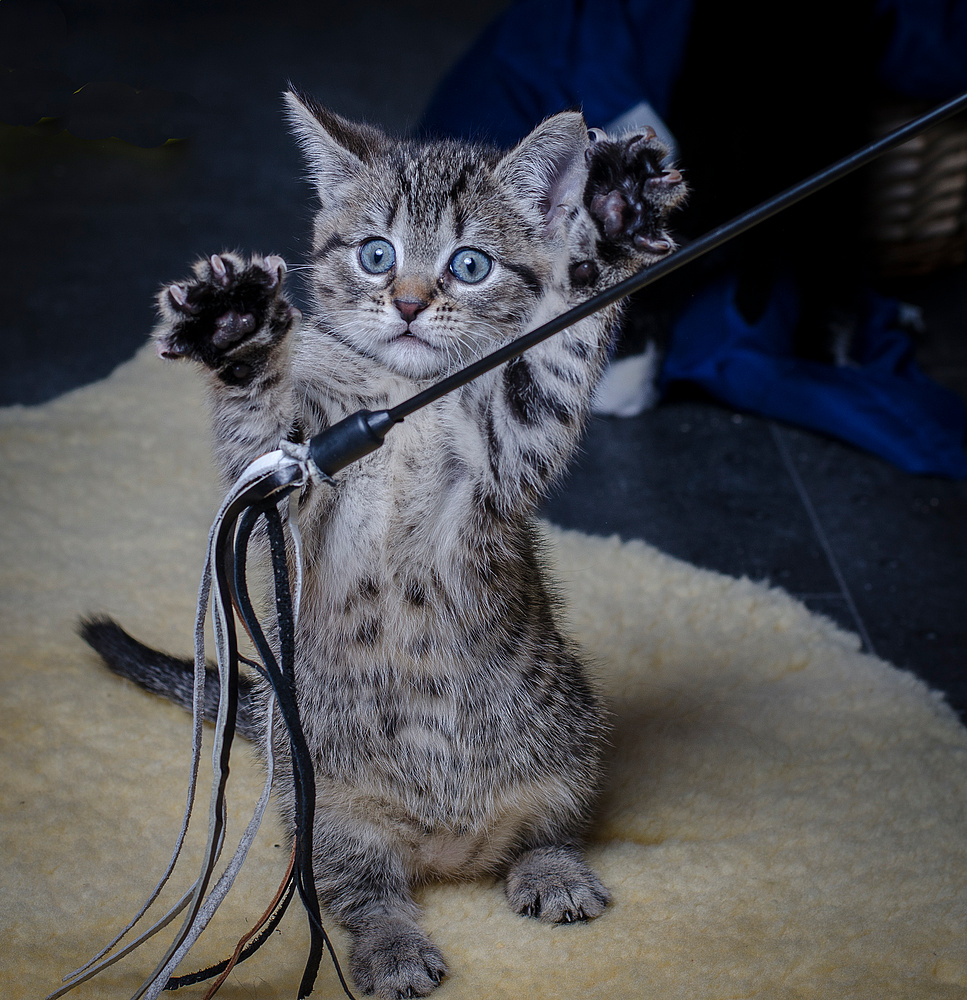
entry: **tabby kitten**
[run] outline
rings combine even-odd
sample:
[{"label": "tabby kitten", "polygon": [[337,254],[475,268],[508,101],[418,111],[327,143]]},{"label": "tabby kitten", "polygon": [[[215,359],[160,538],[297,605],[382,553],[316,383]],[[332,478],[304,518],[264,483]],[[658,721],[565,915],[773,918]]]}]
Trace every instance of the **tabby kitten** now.
[{"label": "tabby kitten", "polygon": [[[607,907],[610,894],[584,860],[580,845],[600,784],[606,715],[561,624],[535,532],[533,511],[576,447],[618,318],[615,307],[584,321],[414,415],[392,431],[382,448],[344,470],[334,486],[308,487],[293,506],[307,550],[296,671],[300,712],[317,773],[318,801],[314,839],[319,896],[352,936],[352,973],[358,990],[385,998],[424,996],[448,973],[443,957],[421,928],[411,887],[426,880],[502,876],[512,909],[553,924],[595,918]],[[452,142],[404,143],[330,113],[306,96],[288,93],[288,112],[319,196],[310,273],[312,315],[303,319],[285,298],[283,260],[222,253],[196,264],[193,277],[162,289],[155,338],[161,356],[197,361],[209,388],[218,461],[228,481],[283,439],[305,439],[360,408],[383,409],[670,252],[664,219],[684,193],[678,171],[662,171],[665,150],[651,134],[612,141],[588,129],[577,111],[547,119],[510,152]],[[118,672],[186,703],[190,665],[147,650],[111,622],[87,622],[84,634]],[[262,738],[262,689],[252,683],[243,700],[239,728],[254,739]],[[294,807],[285,739],[279,738],[281,810],[291,829]]]}]

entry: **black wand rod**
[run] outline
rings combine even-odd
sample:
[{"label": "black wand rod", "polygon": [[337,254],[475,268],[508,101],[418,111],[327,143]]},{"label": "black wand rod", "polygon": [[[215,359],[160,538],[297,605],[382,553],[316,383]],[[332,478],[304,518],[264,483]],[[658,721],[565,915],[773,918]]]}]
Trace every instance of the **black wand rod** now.
[{"label": "black wand rod", "polygon": [[387,410],[370,413],[362,410],[309,441],[314,461],[323,472],[331,474],[379,446],[388,430],[406,417],[459,387],[523,353],[530,348],[575,323],[654,283],[841,178],[868,164],[884,153],[967,108],[967,92],[913,119],[903,126],[872,142],[799,183],[718,227],[662,260],[596,295],[579,305]]}]

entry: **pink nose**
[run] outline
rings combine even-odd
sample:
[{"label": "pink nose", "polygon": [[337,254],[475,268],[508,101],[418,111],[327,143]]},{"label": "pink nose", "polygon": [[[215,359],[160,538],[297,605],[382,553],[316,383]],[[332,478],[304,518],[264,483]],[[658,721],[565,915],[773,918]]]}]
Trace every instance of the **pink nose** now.
[{"label": "pink nose", "polygon": [[397,298],[393,300],[395,306],[403,319],[408,323],[412,322],[418,314],[426,308],[427,303],[423,300]]}]

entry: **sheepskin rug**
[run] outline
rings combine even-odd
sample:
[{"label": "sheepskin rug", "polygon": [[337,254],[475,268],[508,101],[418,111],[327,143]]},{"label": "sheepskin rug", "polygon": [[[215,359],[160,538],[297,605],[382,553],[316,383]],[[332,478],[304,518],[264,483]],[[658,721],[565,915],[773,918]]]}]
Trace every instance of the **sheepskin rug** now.
[{"label": "sheepskin rug", "polygon": [[[570,616],[610,703],[615,725],[612,768],[589,853],[615,899],[603,918],[586,925],[551,927],[511,914],[496,884],[431,885],[420,893],[426,925],[451,965],[438,1000],[534,998],[721,1000],[961,998],[967,996],[967,732],[940,699],[912,676],[859,651],[859,642],[778,589],[697,569],[641,544],[547,529],[551,558]],[[182,711],[110,675],[73,632],[79,614],[107,611],[149,644],[188,654],[205,537],[219,497],[210,465],[204,399],[192,371],[158,362],[148,348],[105,380],[41,407],[0,410],[2,462],[2,686],[0,981],[4,997],[41,999],[132,917],[165,865],[184,808],[190,721]],[[288,861],[273,817],[267,820],[237,887],[182,969],[197,968],[224,957],[270,899]],[[296,903],[261,951],[233,973],[219,997],[295,998],[306,952],[305,917]],[[131,996],[152,969],[170,931],[73,993],[79,998]],[[263,777],[246,747],[237,748],[230,787],[234,833],[241,831]],[[193,879],[204,830],[199,829],[173,881],[180,891]],[[343,996],[330,966],[324,963],[315,996]],[[207,825],[207,779],[203,778],[199,828]],[[337,952],[346,956],[346,936],[331,927]]]}]

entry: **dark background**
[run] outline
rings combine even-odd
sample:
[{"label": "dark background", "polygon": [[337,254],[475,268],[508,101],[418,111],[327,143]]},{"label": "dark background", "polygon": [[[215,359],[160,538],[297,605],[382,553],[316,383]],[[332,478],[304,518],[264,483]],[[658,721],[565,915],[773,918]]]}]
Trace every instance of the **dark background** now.
[{"label": "dark background", "polygon": [[[297,151],[284,130],[280,94],[289,79],[340,113],[402,132],[415,128],[436,84],[505,3],[439,4],[417,0],[376,0],[362,4],[267,2],[200,3],[1,0],[0,10],[0,204],[2,293],[0,403],[33,405],[102,377],[142,346],[153,322],[153,296],[162,281],[180,277],[194,257],[227,248],[274,252],[297,264],[306,254],[312,205]],[[594,420],[573,472],[546,507],[552,521],[593,533],[638,538],[700,566],[775,583],[860,636],[867,648],[944,691],[961,714],[967,713],[967,584],[967,483],[908,475],[875,457],[806,431],[730,411],[707,399],[681,394],[638,418]],[[967,276],[962,265],[921,278],[888,281],[884,290],[923,307],[927,330],[917,341],[918,359],[931,376],[967,397]],[[756,152],[768,152],[769,132],[751,129],[741,144],[754,196]],[[716,91],[723,81],[689,61],[690,94]],[[719,151],[701,150],[696,176],[715,176]],[[810,165],[825,158],[812,127],[802,130]],[[467,101],[473,102],[473,79],[466,81]],[[762,198],[774,191],[764,175]],[[754,101],[741,113],[755,119]]]}]

